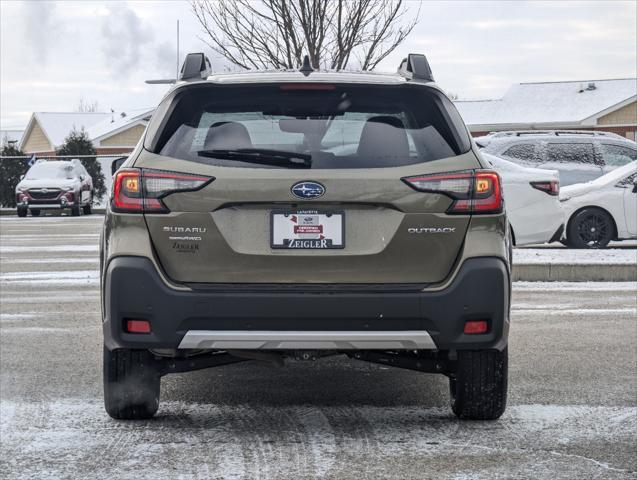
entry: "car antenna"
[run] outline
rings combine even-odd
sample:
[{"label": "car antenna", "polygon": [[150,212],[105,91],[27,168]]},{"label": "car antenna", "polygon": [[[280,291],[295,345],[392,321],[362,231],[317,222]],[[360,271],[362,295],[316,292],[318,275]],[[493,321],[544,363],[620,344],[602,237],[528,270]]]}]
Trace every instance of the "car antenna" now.
[{"label": "car antenna", "polygon": [[302,65],[300,69],[299,70],[303,75],[307,77],[310,73],[315,72],[310,63],[309,55],[305,55],[303,59]]}]

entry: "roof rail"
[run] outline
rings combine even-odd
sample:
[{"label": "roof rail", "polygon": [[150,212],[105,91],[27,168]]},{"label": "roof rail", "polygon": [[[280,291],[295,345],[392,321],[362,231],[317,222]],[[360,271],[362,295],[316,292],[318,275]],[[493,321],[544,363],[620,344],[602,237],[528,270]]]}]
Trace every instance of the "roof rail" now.
[{"label": "roof rail", "polygon": [[518,131],[498,131],[490,132],[489,135],[493,137],[528,136],[536,135],[541,136],[573,136],[577,135],[588,136],[597,136],[617,138],[625,138],[620,135],[611,132],[588,130],[520,130]]},{"label": "roof rail", "polygon": [[429,82],[433,82],[434,80],[431,68],[425,55],[421,54],[408,54],[407,58],[403,59],[398,69],[398,74],[410,80],[421,80]]},{"label": "roof rail", "polygon": [[[204,53],[188,53],[180,70],[179,80],[184,81],[191,81],[205,79],[212,73],[210,61]],[[151,79],[144,82],[148,84],[173,84],[177,82],[177,79]]]}]

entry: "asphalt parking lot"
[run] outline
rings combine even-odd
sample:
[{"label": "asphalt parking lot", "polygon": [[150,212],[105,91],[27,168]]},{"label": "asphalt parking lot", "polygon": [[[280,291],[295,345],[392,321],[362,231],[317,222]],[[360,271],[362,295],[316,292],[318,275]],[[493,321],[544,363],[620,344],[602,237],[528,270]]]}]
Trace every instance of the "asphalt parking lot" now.
[{"label": "asphalt parking lot", "polygon": [[338,357],[315,362],[291,362],[285,369],[251,362],[163,378],[162,403],[156,419],[140,422],[112,421],[101,407],[101,324],[99,307],[98,244],[101,216],[73,218],[0,218],[0,470],[2,478],[186,478],[295,478],[398,478],[483,479],[502,478],[637,478],[637,321],[637,283],[515,283],[512,313],[509,406],[504,416],[497,422],[462,422],[455,419],[448,408],[448,388],[446,378],[379,366]]}]

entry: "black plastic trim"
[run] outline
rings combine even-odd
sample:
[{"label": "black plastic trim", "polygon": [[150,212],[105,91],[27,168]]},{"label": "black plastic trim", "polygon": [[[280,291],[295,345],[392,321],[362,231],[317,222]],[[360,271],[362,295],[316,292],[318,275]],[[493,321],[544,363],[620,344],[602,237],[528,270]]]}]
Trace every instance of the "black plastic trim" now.
[{"label": "black plastic trim", "polygon": [[[296,331],[337,330],[352,330],[391,331],[420,329],[427,330],[440,350],[496,348],[501,350],[508,344],[510,279],[506,264],[502,259],[493,257],[474,258],[466,260],[449,286],[439,291],[397,292],[306,291],[300,292],[282,289],[276,292],[230,290],[226,291],[182,291],[169,287],[162,279],[149,259],[141,257],[115,257],[108,265],[103,287],[105,302],[104,340],[107,348],[177,348],[187,330],[292,330]],[[130,334],[123,331],[125,319],[146,319],[152,323],[151,334]],[[489,320],[490,332],[480,335],[467,335],[463,333],[465,321],[483,319]]]},{"label": "black plastic trim", "polygon": [[548,243],[551,243],[556,242],[560,240],[564,231],[565,225],[561,224],[552,236]]}]

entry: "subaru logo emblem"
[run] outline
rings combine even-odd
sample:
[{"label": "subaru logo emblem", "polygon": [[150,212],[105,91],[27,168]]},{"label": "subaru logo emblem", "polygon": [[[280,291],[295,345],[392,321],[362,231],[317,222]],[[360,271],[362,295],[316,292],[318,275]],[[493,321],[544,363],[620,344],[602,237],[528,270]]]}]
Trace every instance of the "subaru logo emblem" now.
[{"label": "subaru logo emblem", "polygon": [[298,198],[304,199],[317,198],[323,196],[325,193],[325,187],[319,183],[310,181],[305,181],[303,182],[299,182],[292,186],[291,191],[292,195]]},{"label": "subaru logo emblem", "polygon": [[41,191],[41,193],[48,193],[48,189],[47,188],[43,188]]}]

